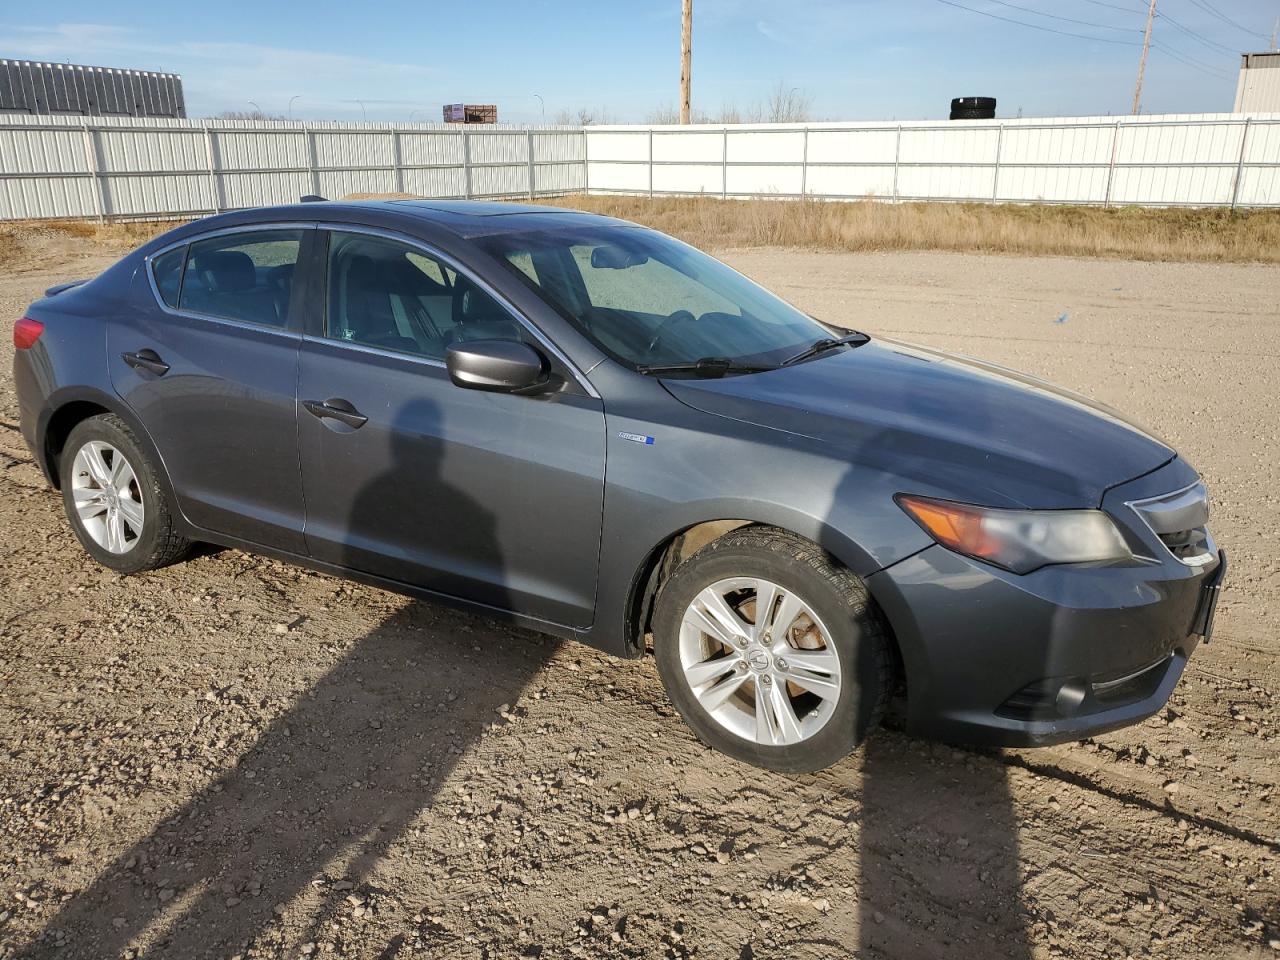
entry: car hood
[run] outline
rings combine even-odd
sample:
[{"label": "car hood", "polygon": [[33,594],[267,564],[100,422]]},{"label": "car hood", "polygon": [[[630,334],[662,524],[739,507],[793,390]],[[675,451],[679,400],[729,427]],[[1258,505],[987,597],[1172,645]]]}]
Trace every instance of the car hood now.
[{"label": "car hood", "polygon": [[935,350],[878,339],[860,347],[829,352],[813,360],[759,374],[701,380],[665,379],[663,384],[679,401],[704,412],[812,438],[853,463],[899,477],[901,490],[996,506],[1057,508],[1098,506],[1106,489],[1160,467],[1176,455],[1172,449],[1112,409],[1038,379],[988,363]]}]

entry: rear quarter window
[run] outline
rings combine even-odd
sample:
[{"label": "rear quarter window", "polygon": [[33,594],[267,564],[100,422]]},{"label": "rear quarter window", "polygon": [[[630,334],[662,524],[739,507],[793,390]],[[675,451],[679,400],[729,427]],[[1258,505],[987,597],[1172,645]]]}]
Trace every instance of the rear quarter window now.
[{"label": "rear quarter window", "polygon": [[181,246],[154,258],[150,263],[156,287],[164,303],[173,308],[177,309],[187,246]]}]

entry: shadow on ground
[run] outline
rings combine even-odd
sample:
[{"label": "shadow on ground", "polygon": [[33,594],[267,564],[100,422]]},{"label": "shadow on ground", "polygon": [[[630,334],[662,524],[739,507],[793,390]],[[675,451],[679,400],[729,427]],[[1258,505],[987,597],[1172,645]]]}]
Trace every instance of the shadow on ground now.
[{"label": "shadow on ground", "polygon": [[[556,642],[507,629],[490,638],[483,651],[438,625],[460,622],[458,616],[440,620],[431,604],[412,601],[352,645],[342,660],[267,729],[236,765],[115,860],[85,891],[68,902],[19,956],[104,958],[118,956],[229,957],[260,938],[281,936],[274,908],[302,896],[319,895],[321,902],[312,904],[312,936],[291,931],[289,940],[313,940],[319,926],[373,870],[381,855],[435,802],[441,783],[494,718],[499,706],[514,702],[556,647]],[[457,487],[446,485],[442,466],[447,453],[442,443],[403,431],[391,442],[386,466],[353,499],[347,529],[375,537],[433,522],[432,511],[445,511],[457,529],[468,531],[471,555],[482,570],[503,570],[493,514]],[[420,400],[400,411],[405,422],[439,413]],[[402,494],[410,478],[421,495],[407,509]]]},{"label": "shadow on ground", "polygon": [[[506,629],[485,635],[483,651],[464,641],[429,604],[411,602],[352,645],[341,661],[270,726],[234,766],[112,862],[86,890],[65,903],[37,940],[18,952],[23,958],[229,957],[253,947],[277,947],[318,939],[348,896],[372,875],[380,859],[437,800],[441,785],[505,703],[515,703],[557,645]],[[1019,901],[1017,830],[1003,765],[881,730],[860,754],[820,778],[830,784],[861,767],[858,851],[858,943],[826,942],[827,950],[867,958],[1029,958]],[[463,491],[440,481],[446,449],[422,435],[393,442],[387,464],[353,502],[349,530],[369,550],[371,530],[389,537],[428,522],[443,503],[454,529],[469,531],[479,568],[503,571],[493,516]],[[422,492],[421,515],[393,514],[409,475]],[[837,857],[846,840],[817,839],[795,851],[798,859],[819,849]],[[381,956],[393,956],[401,945],[392,939]]]},{"label": "shadow on ground", "polygon": [[[441,783],[505,702],[514,702],[554,648],[554,642],[504,642],[484,652],[482,664],[460,682],[430,664],[456,662],[473,651],[437,626],[428,605],[413,603],[374,628],[320,681],[270,727],[236,765],[107,867],[90,887],[65,905],[46,927],[43,937],[20,957],[120,957],[145,934],[150,946],[138,956],[175,957],[230,956],[264,933],[275,920],[273,905],[289,902],[320,881],[317,917],[326,916],[351,893],[341,881],[359,886],[383,854],[435,800]],[[69,938],[64,949],[53,946],[59,931]],[[447,700],[449,683],[456,684],[456,700]]]},{"label": "shadow on ground", "polygon": [[1021,906],[1017,824],[1004,766],[995,759],[913,739],[891,730],[880,730],[861,750],[862,794],[859,853],[859,958],[902,958],[906,960],[953,960],[971,957],[986,960],[1029,960],[1032,954]]}]

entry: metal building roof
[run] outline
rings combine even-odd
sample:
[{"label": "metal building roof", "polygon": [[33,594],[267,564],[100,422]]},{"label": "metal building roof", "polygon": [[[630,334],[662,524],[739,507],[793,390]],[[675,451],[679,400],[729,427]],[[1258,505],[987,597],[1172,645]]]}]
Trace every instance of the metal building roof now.
[{"label": "metal building roof", "polygon": [[171,118],[186,118],[181,76],[172,73],[37,61],[0,59],[0,114],[105,116]]}]

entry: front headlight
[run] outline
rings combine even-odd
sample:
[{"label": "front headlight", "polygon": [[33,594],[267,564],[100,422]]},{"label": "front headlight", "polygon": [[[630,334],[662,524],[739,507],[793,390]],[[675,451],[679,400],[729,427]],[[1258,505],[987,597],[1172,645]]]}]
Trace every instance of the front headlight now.
[{"label": "front headlight", "polygon": [[1132,554],[1123,537],[1108,516],[1100,510],[1028,510],[988,508],[936,499],[900,494],[896,498],[899,505],[939,543],[959,553],[997,565],[1016,573],[1029,573],[1045,565],[1130,559]]}]

